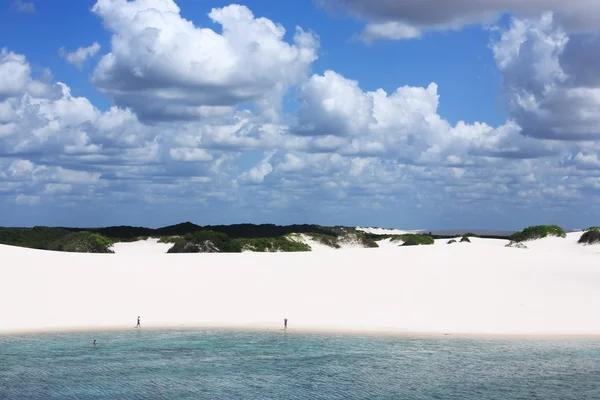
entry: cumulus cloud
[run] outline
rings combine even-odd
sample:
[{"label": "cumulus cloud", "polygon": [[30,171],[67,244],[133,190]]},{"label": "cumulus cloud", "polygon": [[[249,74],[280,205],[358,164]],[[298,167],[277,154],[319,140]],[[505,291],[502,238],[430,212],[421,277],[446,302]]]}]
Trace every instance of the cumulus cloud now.
[{"label": "cumulus cloud", "polygon": [[[283,42],[283,27],[252,15],[245,6],[214,9],[210,16],[224,28],[221,33],[197,27],[182,19],[172,0],[135,1],[100,0],[94,9],[113,34],[111,50],[94,71],[94,81],[118,103],[107,110],[100,110],[87,98],[74,95],[66,83],[33,79],[26,57],[3,49],[0,58],[0,202],[3,207],[67,207],[71,210],[90,210],[100,204],[130,213],[174,207],[178,219],[201,206],[211,210],[228,210],[226,220],[217,211],[215,223],[247,221],[247,215],[272,221],[271,210],[282,209],[294,220],[334,223],[389,221],[390,209],[400,215],[427,214],[431,226],[441,224],[450,213],[463,213],[467,205],[474,221],[488,221],[493,215],[514,216],[516,226],[533,210],[563,213],[585,202],[585,196],[600,193],[598,177],[600,146],[588,129],[573,130],[584,122],[593,128],[595,115],[586,120],[567,104],[564,114],[550,106],[554,100],[574,99],[582,88],[586,90],[582,110],[592,110],[597,74],[576,60],[597,66],[595,55],[585,55],[583,39],[568,32],[551,14],[540,18],[517,18],[508,29],[498,31],[492,46],[510,105],[510,119],[498,126],[482,122],[449,122],[438,113],[443,89],[433,82],[424,87],[402,86],[391,92],[362,90],[360,83],[332,70],[307,76],[317,48],[315,36],[301,32],[293,44]],[[298,112],[287,116],[274,104],[289,87],[297,86]],[[264,155],[255,165],[248,166],[247,152]],[[300,64],[285,77],[280,74],[293,63]],[[564,137],[556,127],[576,134]],[[185,42],[184,52],[176,44]],[[245,30],[234,30],[239,23]],[[587,36],[593,46],[598,42]]]},{"label": "cumulus cloud", "polygon": [[257,18],[246,6],[236,5],[213,9],[208,15],[213,22],[221,26],[221,34],[208,28],[197,27],[191,22],[181,17],[179,7],[171,0],[140,0],[129,2],[125,0],[98,0],[91,10],[103,20],[107,29],[113,33],[110,53],[104,55],[93,73],[93,83],[114,99],[117,105],[132,108],[142,120],[180,120],[200,118],[230,112],[230,108],[244,102],[252,101],[268,116],[276,118],[280,109],[281,98],[290,86],[296,85],[306,76],[313,61],[317,58],[318,40],[316,36],[297,27],[291,44],[284,41],[285,28],[265,18]]},{"label": "cumulus cloud", "polygon": [[439,100],[438,87],[434,82],[426,87],[403,86],[390,95],[382,89],[364,93],[356,81],[352,81],[333,71],[327,71],[322,75],[313,75],[301,88],[297,127],[293,128],[294,133],[308,139],[303,148],[308,151],[323,152],[337,152],[344,155],[353,156],[396,158],[409,163],[432,163],[450,165],[483,162],[471,156],[521,159],[542,157],[555,154],[560,150],[551,141],[541,141],[523,136],[521,127],[513,121],[495,128],[483,123],[467,124],[460,120],[454,127],[438,114]]},{"label": "cumulus cloud", "polygon": [[568,30],[572,32],[582,32],[600,29],[600,3],[594,0],[579,0],[567,2],[560,0],[539,0],[533,1],[511,0],[456,0],[452,1],[442,0],[406,0],[400,1],[378,0],[320,0],[324,5],[346,9],[354,16],[365,19],[369,21],[361,36],[368,41],[379,39],[409,39],[421,36],[418,32],[427,31],[456,30],[472,24],[488,24],[493,22],[503,13],[513,13],[523,17],[534,16],[546,11],[553,11]]},{"label": "cumulus cloud", "polygon": [[0,100],[17,95],[23,92],[30,81],[30,77],[31,69],[24,56],[9,52],[6,48],[0,49]]},{"label": "cumulus cloud", "polygon": [[271,153],[260,162],[259,164],[248,171],[242,173],[238,178],[243,181],[248,181],[257,184],[262,183],[266,177],[273,171],[273,167],[270,162],[270,160],[274,153]]},{"label": "cumulus cloud", "polygon": [[79,69],[82,69],[84,64],[86,60],[93,57],[100,51],[101,47],[96,41],[93,44],[87,47],[80,47],[72,52],[67,52],[65,48],[63,47],[59,49],[59,53],[65,60]]},{"label": "cumulus cloud", "polygon": [[[600,138],[600,115],[597,111],[600,107],[600,74],[591,70],[600,65],[599,60],[590,60],[582,55],[588,53],[594,54],[595,49],[600,47],[595,36],[580,35],[572,42],[569,36],[557,21],[552,13],[544,13],[540,18],[522,19],[514,18],[508,29],[500,31],[500,36],[491,46],[499,69],[502,75],[504,89],[511,114],[522,129],[524,135],[542,138],[569,140],[587,140]],[[590,46],[584,50],[581,41],[587,42]]]}]

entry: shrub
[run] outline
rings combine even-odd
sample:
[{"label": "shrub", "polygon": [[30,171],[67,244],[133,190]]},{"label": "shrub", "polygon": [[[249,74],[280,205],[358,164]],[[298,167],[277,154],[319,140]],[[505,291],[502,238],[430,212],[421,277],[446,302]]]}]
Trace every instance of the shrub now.
[{"label": "shrub", "polygon": [[181,239],[180,238],[179,236],[165,236],[159,238],[158,243],[178,243],[176,242]]},{"label": "shrub", "polygon": [[0,244],[40,249],[47,249],[53,243],[62,238],[70,233],[69,231],[61,228],[55,228],[49,227],[37,226],[33,228],[0,228]]},{"label": "shrub", "polygon": [[237,243],[224,233],[207,230],[202,230],[186,234],[184,237],[176,239],[173,246],[168,251],[168,253],[186,253],[209,252],[240,252],[241,250]]},{"label": "shrub", "polygon": [[248,250],[258,252],[292,252],[311,251],[310,246],[304,243],[292,240],[285,237],[276,237],[274,238],[254,238],[236,239],[237,247],[244,250]]},{"label": "shrub", "polygon": [[338,249],[342,246],[338,243],[338,237],[323,234],[315,233],[307,233],[306,235],[308,236],[315,241],[321,244],[334,248]]},{"label": "shrub", "polygon": [[467,232],[460,236],[465,237],[478,237],[480,236],[476,234],[471,232]]},{"label": "shrub", "polygon": [[435,242],[434,238],[428,235],[416,234],[406,234],[402,235],[396,235],[391,238],[391,241],[394,242],[402,241],[403,242],[402,246],[423,245],[433,245]]},{"label": "shrub", "polygon": [[447,244],[451,244],[456,243],[458,242],[454,239],[452,239],[448,241]]},{"label": "shrub", "polygon": [[460,242],[466,242],[470,243],[471,242],[469,238],[470,237],[464,236],[460,239]]},{"label": "shrub", "polygon": [[566,237],[566,234],[562,228],[556,225],[540,225],[536,226],[532,226],[524,229],[523,231],[512,234],[509,238],[511,241],[518,242],[543,238],[549,236]]},{"label": "shrub", "polygon": [[368,248],[378,248],[379,246],[374,239],[365,235],[360,232],[355,232],[351,233],[348,233],[343,236],[339,238],[339,242],[356,243],[360,244],[361,247]]},{"label": "shrub", "polygon": [[595,244],[600,243],[600,228],[596,227],[591,227],[593,228],[588,228],[583,234],[578,241],[578,243],[583,244]]},{"label": "shrub", "polygon": [[81,231],[83,232],[76,232],[70,233],[59,239],[48,246],[48,250],[62,251],[67,252],[98,253],[114,253],[109,247],[113,245],[113,241],[97,233],[87,232]]}]

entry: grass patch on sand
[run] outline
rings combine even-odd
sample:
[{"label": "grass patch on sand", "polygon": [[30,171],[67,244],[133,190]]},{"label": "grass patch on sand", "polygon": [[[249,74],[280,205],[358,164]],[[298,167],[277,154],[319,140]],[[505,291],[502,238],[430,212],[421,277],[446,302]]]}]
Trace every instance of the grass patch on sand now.
[{"label": "grass patch on sand", "polygon": [[338,237],[334,236],[317,233],[307,233],[306,236],[319,243],[326,246],[337,249],[341,248],[341,247],[338,241]]},{"label": "grass patch on sand", "polygon": [[426,245],[433,245],[435,242],[434,238],[428,235],[414,234],[405,234],[401,235],[395,235],[391,237],[391,242],[403,242],[402,246]]},{"label": "grass patch on sand", "polygon": [[66,235],[49,245],[47,249],[50,250],[68,252],[93,253],[114,253],[110,248],[114,242],[110,239],[97,233],[87,232],[74,232]]},{"label": "grass patch on sand", "polygon": [[514,242],[521,242],[525,241],[538,239],[550,236],[562,237],[565,238],[566,234],[562,228],[556,225],[540,225],[536,226],[531,226],[526,228],[522,231],[512,234],[509,239]]},{"label": "grass patch on sand", "polygon": [[586,229],[583,234],[578,241],[579,244],[596,244],[600,243],[600,227],[591,227],[587,229]]}]

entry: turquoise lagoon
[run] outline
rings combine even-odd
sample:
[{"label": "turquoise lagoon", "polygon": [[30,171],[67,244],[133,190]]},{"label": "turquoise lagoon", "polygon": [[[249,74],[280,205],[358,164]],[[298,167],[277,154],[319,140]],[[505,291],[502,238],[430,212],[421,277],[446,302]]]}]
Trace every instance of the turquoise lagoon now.
[{"label": "turquoise lagoon", "polygon": [[414,337],[383,335],[323,334],[286,331],[196,330],[135,330],[127,331],[32,334],[0,336],[0,399],[338,399],[460,399],[464,400],[501,399],[600,399],[600,341],[585,339],[564,340],[502,339],[443,337]]}]

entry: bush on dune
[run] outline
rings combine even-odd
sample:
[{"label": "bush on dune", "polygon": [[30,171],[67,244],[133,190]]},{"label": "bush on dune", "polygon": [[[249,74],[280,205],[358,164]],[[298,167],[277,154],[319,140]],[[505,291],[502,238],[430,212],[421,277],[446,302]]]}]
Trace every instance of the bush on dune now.
[{"label": "bush on dune", "polygon": [[556,225],[539,225],[537,226],[531,226],[527,228],[520,232],[516,232],[509,237],[510,240],[514,242],[521,242],[525,241],[538,239],[550,236],[562,237],[565,238],[566,234],[562,228]]},{"label": "bush on dune", "polygon": [[474,237],[478,237],[480,236],[476,234],[471,232],[468,232],[461,235],[463,238],[467,237],[465,238]]},{"label": "bush on dune", "polygon": [[338,243],[358,244],[364,248],[377,248],[380,246],[372,238],[360,232],[355,232],[351,233],[348,233],[338,238]]},{"label": "bush on dune", "polygon": [[396,235],[391,238],[391,242],[397,242],[401,241],[403,242],[402,246],[427,245],[433,245],[435,242],[434,238],[428,235],[414,234],[406,234],[402,235]]},{"label": "bush on dune", "polygon": [[593,227],[586,229],[578,241],[578,243],[583,244],[595,244],[600,243],[600,227]]},{"label": "bush on dune", "polygon": [[173,243],[171,244],[178,243],[176,242],[181,239],[180,238],[179,236],[163,236],[165,237],[161,237],[158,239],[158,243]]},{"label": "bush on dune", "polygon": [[309,251],[312,249],[306,244],[283,237],[257,238],[240,238],[234,239],[230,237],[225,233],[207,230],[203,230],[188,234],[181,238],[176,238],[174,244],[168,251],[168,253],[212,253],[216,252],[225,253],[236,253],[244,251],[265,252],[288,252]]},{"label": "bush on dune", "polygon": [[111,240],[99,234],[95,233],[82,231],[83,232],[76,232],[70,233],[61,238],[49,245],[47,249],[50,250],[68,252],[95,253],[114,253],[110,248],[114,242]]},{"label": "bush on dune", "polygon": [[174,245],[166,252],[171,253],[188,253],[211,252],[240,252],[241,248],[227,235],[223,233],[207,230],[202,230],[191,233],[189,233],[182,237],[175,240]]},{"label": "bush on dune", "polygon": [[237,245],[241,250],[260,252],[294,252],[311,251],[310,246],[304,243],[292,240],[285,237],[278,237],[274,238],[258,238],[236,239]]},{"label": "bush on dune", "polygon": [[312,239],[313,240],[321,244],[334,248],[338,249],[342,246],[338,243],[338,237],[334,236],[316,233],[307,233],[306,235]]},{"label": "bush on dune", "polygon": [[61,228],[58,228],[39,226],[32,228],[0,228],[0,244],[40,249],[47,249],[53,243],[62,238],[70,233],[69,231]]}]

